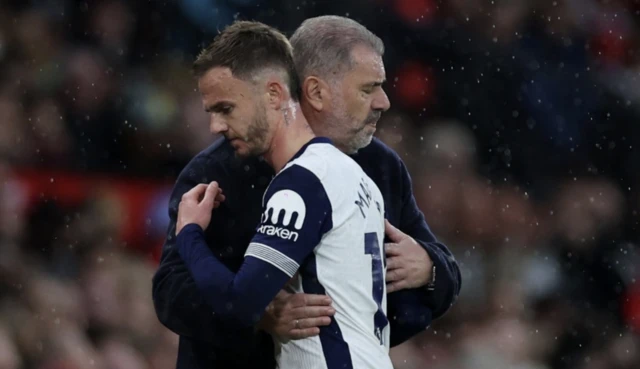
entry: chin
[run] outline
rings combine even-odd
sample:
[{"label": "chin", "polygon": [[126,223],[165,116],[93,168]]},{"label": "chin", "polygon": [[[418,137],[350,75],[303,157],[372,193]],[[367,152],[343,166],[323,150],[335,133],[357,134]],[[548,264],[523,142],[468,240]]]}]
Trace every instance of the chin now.
[{"label": "chin", "polygon": [[367,146],[372,142],[373,136],[375,132],[375,128],[371,133],[368,133],[362,136],[358,141],[358,150],[363,148]]},{"label": "chin", "polygon": [[358,152],[359,150],[364,148],[370,144],[372,142],[373,136],[372,134],[369,134],[357,137],[351,142],[349,146],[345,152],[347,154],[354,154]]},{"label": "chin", "polygon": [[370,124],[365,127],[365,132],[368,132],[366,133],[372,135],[376,132],[377,128],[377,124]]},{"label": "chin", "polygon": [[233,147],[236,157],[243,158],[250,156],[250,151],[248,147],[242,143],[237,141],[238,140],[234,140],[231,142],[231,146]]},{"label": "chin", "polygon": [[246,159],[263,156],[267,151],[266,149],[262,149],[258,147],[248,145],[248,144],[243,143],[239,145],[233,145],[234,150],[236,158]]}]

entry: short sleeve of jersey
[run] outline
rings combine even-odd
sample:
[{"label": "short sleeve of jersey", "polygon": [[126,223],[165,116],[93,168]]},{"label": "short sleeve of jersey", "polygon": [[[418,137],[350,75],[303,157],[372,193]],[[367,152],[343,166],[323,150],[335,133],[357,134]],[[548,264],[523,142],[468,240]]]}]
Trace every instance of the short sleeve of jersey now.
[{"label": "short sleeve of jersey", "polygon": [[275,177],[266,192],[263,201],[263,214],[255,235],[245,254],[246,257],[251,256],[272,264],[290,277],[295,274],[304,260],[320,242],[322,238],[332,227],[332,206],[324,187],[318,177],[310,170],[300,165],[294,164],[284,170]]}]

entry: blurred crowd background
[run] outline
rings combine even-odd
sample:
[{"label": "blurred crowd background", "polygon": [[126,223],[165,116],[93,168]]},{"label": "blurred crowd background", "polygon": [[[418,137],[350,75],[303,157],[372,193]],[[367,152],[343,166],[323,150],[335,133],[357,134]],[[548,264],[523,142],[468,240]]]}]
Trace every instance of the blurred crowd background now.
[{"label": "blurred crowd background", "polygon": [[383,39],[386,45],[387,90],[393,106],[379,124],[378,136],[398,152],[411,170],[416,198],[435,234],[452,249],[462,268],[463,290],[455,306],[422,335],[392,351],[396,369],[468,369],[631,369],[640,367],[640,265],[638,215],[640,175],[640,1],[634,0],[222,0],[142,1],[2,0],[0,12],[0,369],[167,369],[174,368],[178,338],[158,323],[151,302],[151,284],[167,222],[167,196],[177,175],[190,158],[213,140],[188,67],[196,54],[222,27],[236,19],[262,20],[290,34],[305,18],[325,14],[345,15],[360,21]]}]

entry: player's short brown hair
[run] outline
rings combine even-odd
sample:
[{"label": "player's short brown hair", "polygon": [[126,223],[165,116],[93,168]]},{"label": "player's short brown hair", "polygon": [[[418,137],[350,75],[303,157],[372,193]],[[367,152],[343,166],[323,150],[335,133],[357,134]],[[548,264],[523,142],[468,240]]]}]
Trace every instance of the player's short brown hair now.
[{"label": "player's short brown hair", "polygon": [[213,42],[200,53],[193,64],[193,73],[199,79],[211,69],[217,67],[226,67],[230,69],[234,77],[245,80],[250,78],[256,73],[267,68],[281,68],[286,74],[288,87],[292,98],[296,101],[299,101],[300,92],[299,79],[297,75],[293,59],[292,48],[286,36],[276,29],[260,22],[244,21],[237,21],[227,27],[214,38]]}]

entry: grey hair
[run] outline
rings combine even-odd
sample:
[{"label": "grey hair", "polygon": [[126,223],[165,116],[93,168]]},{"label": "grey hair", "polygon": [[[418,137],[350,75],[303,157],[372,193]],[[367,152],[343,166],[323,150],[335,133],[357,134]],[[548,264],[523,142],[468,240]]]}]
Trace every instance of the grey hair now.
[{"label": "grey hair", "polygon": [[384,54],[384,45],[381,39],[359,23],[349,18],[338,16],[321,16],[305,20],[298,28],[290,39],[294,54],[295,67],[301,82],[310,75],[316,75],[322,78],[338,77],[352,68],[351,50],[356,46],[361,45],[369,47],[381,56]]}]

